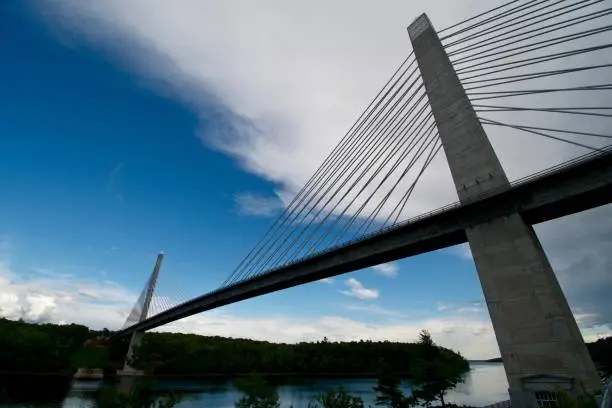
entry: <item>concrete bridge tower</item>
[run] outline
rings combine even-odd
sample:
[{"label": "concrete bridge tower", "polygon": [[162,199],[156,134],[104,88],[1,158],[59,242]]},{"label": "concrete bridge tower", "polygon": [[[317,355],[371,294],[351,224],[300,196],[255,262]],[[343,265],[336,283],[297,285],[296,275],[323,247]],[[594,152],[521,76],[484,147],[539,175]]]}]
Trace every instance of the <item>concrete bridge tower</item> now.
[{"label": "concrete bridge tower", "polygon": [[[128,378],[132,378],[142,375],[143,373],[130,366],[136,349],[140,345],[145,333],[141,331],[134,331],[131,337],[127,354],[123,369],[117,372],[118,376],[122,377],[122,386],[129,387],[131,386],[131,382]],[[160,269],[163,261],[164,253],[160,252],[157,257],[154,268],[145,288],[143,304],[138,317],[138,323],[146,320],[149,310],[155,289]]]},{"label": "concrete bridge tower", "polygon": [[[575,392],[600,390],[601,384],[576,322],[545,253],[532,227],[525,222],[519,212],[509,216],[490,220],[482,224],[469,226],[466,231],[509,382],[509,390],[513,408],[535,407],[538,400],[557,387],[564,387]],[[476,195],[495,189],[506,189],[511,186],[483,128],[430,21],[424,13],[407,28],[459,198],[463,202]]]}]

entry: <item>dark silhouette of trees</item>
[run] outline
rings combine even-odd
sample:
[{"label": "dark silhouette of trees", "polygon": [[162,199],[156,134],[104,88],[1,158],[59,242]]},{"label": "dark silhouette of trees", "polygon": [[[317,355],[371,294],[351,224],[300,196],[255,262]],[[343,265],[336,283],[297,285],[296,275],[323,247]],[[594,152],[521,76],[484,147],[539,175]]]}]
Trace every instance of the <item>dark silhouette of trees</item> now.
[{"label": "dark silhouette of trees", "polygon": [[31,324],[21,321],[12,321],[0,318],[0,371],[9,372],[20,372],[24,373],[31,372],[42,373],[71,372],[73,365],[72,358],[90,336],[89,330],[86,326],[74,325]]},{"label": "dark silhouette of trees", "polygon": [[243,393],[242,397],[235,403],[235,408],[279,408],[280,406],[279,397],[276,388],[269,385],[264,378],[255,374],[253,374],[248,377],[236,380],[235,383],[236,388]]},{"label": "dark silhouette of trees", "polygon": [[419,401],[423,405],[429,407],[433,401],[439,400],[442,407],[446,406],[444,398],[446,392],[452,389],[458,384],[462,382],[466,369],[464,362],[457,358],[456,354],[450,350],[439,347],[433,341],[430,334],[426,331],[422,331],[419,336],[419,344],[422,348],[422,354],[424,358],[416,360],[411,367],[409,378],[412,387],[414,387],[412,394],[415,400]]},{"label": "dark silhouette of trees", "polygon": [[[406,376],[410,371],[411,364],[422,357],[423,348],[420,344],[409,343],[361,341],[357,342],[333,342],[326,340],[314,343],[281,344],[241,339],[233,339],[172,333],[149,333],[144,337],[137,361],[146,361],[150,364],[154,363],[156,375],[201,375],[224,375],[247,374],[255,370],[260,373],[305,376],[349,376],[353,375],[376,376],[379,371],[379,361],[384,360],[389,362],[389,370],[397,374]],[[464,358],[448,349],[445,354],[467,370],[469,365]]]},{"label": "dark silhouette of trees", "polygon": [[341,387],[321,394],[308,404],[308,408],[364,408],[364,404],[362,399],[356,396],[351,395],[345,388]]},{"label": "dark silhouette of trees", "polygon": [[98,408],[171,408],[177,404],[181,399],[180,395],[172,393],[168,395],[158,395],[153,392],[154,385],[150,382],[142,381],[136,383],[133,388],[126,390],[120,390],[117,386],[105,385],[100,388],[97,392],[96,399],[96,404]]},{"label": "dark silhouette of trees", "polygon": [[[334,342],[324,338],[321,342],[290,344],[281,344],[250,340],[174,333],[146,333],[138,358],[152,374],[172,376],[245,375],[254,371],[266,374],[305,376],[363,376],[376,377],[381,370],[381,361],[386,362],[388,371],[400,378],[419,377],[431,371],[440,371],[435,365],[426,363],[432,356],[453,368],[451,374],[461,369],[468,370],[468,362],[456,352],[436,346],[428,333],[422,332],[419,343],[379,342],[366,341],[348,342]],[[102,340],[88,341],[111,333],[106,330],[92,331],[81,325],[34,324],[0,318],[0,372],[11,373],[21,372],[50,373],[66,372],[68,376],[78,367],[93,367],[107,360],[113,361],[117,367],[122,365],[127,349],[127,341],[111,341],[106,349]],[[612,373],[612,336],[586,345],[599,368],[608,374]],[[434,386],[424,384],[422,389],[427,390]],[[438,383],[435,387],[446,386]]]},{"label": "dark silhouette of trees", "polygon": [[400,388],[401,383],[401,379],[394,375],[389,366],[386,362],[383,362],[380,373],[379,373],[377,385],[373,388],[377,395],[375,405],[390,408],[406,408],[412,406],[412,399],[404,395]]}]

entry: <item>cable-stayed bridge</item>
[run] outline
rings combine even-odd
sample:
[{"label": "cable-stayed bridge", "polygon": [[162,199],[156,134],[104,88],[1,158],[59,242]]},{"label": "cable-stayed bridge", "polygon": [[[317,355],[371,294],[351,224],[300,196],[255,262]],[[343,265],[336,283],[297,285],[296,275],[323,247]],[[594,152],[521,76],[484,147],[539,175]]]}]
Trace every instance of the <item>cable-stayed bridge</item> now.
[{"label": "cable-stayed bridge", "polygon": [[[406,58],[338,144],[255,246],[217,289],[197,297],[170,303],[166,297],[154,295],[161,258],[122,330],[116,336],[133,335],[132,344],[138,344],[143,332],[194,314],[264,294],[464,242],[470,244],[508,376],[513,406],[533,406],[544,384],[596,390],[600,385],[575,320],[531,225],[611,203],[612,199],[612,140],[611,53],[612,8],[605,0],[513,0],[437,32],[426,15],[422,15],[407,28],[413,50]],[[526,135],[582,150],[584,154],[516,182],[510,182],[485,132],[504,134],[506,140],[520,140],[513,135]],[[410,217],[413,197],[440,150],[445,152],[459,202],[416,217]]]}]

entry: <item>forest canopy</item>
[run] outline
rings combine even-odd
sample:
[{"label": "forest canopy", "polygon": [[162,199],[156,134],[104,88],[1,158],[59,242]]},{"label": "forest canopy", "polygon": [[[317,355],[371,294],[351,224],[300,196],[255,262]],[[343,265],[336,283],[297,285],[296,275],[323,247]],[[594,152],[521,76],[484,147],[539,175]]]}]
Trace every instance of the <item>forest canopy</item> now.
[{"label": "forest canopy", "polygon": [[[308,376],[323,375],[347,376],[377,374],[383,361],[390,365],[389,369],[398,374],[409,372],[414,363],[423,357],[423,345],[412,343],[359,341],[355,342],[332,342],[325,339],[312,343],[282,344],[260,341],[175,333],[147,333],[138,354],[138,363],[156,375],[191,375],[195,376],[248,374],[255,371],[264,374],[288,374]],[[108,350],[103,351],[90,345],[84,348],[86,342],[100,336],[108,336],[109,331],[93,331],[82,325],[36,324],[0,318],[0,372],[72,373],[76,368],[101,364],[108,359],[122,365],[128,342],[111,342]],[[612,337],[586,344],[595,362],[605,373],[612,374]],[[462,356],[448,349],[440,348],[442,354],[452,362],[467,369],[468,363]]]}]

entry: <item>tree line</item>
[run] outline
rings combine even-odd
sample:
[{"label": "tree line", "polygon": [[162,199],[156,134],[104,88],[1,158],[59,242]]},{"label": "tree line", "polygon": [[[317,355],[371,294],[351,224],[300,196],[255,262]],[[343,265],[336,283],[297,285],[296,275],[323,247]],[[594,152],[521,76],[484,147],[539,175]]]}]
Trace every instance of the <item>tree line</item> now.
[{"label": "tree line", "polygon": [[[184,375],[203,376],[213,374],[226,375],[247,374],[254,371],[266,374],[291,374],[307,376],[326,375],[346,376],[376,374],[384,361],[390,365],[390,370],[399,374],[408,373],[413,365],[424,358],[422,345],[411,343],[359,341],[355,342],[332,342],[325,339],[313,343],[282,344],[259,341],[174,333],[147,333],[138,354],[139,362],[157,375],[179,376]],[[93,331],[82,325],[36,324],[0,318],[0,372],[73,373],[76,368],[89,366],[98,367],[110,361],[118,365],[122,364],[127,348],[127,341],[111,343],[107,350],[83,346],[87,340],[103,335],[108,337],[109,331]],[[612,374],[612,336],[586,345],[593,359],[603,373]],[[467,368],[467,361],[457,353],[442,348],[444,356]]]},{"label": "tree line", "polygon": [[[341,376],[377,374],[383,361],[390,365],[389,369],[397,373],[407,373],[418,362],[427,358],[426,348],[422,344],[412,343],[360,341],[348,342],[330,342],[325,337],[322,341],[307,343],[283,344],[243,339],[232,339],[220,337],[208,337],[189,334],[159,333],[147,333],[144,338],[134,363],[140,368],[151,371],[158,375],[191,375],[216,374],[221,375],[248,374],[254,371],[267,374],[288,374],[304,376],[336,375]],[[441,357],[467,371],[469,367],[467,360],[456,352],[439,347]]]},{"label": "tree line", "polygon": [[[418,343],[412,345],[418,347],[418,360],[411,362],[408,374],[411,391],[409,395],[404,395],[400,388],[401,380],[393,371],[393,364],[383,358],[379,363],[378,382],[374,389],[377,394],[376,405],[391,408],[410,408],[420,406],[430,407],[432,403],[437,402],[443,407],[457,407],[453,405],[446,405],[445,394],[463,380],[467,367],[458,355],[436,345],[428,332],[423,330],[420,334]],[[148,408],[157,407],[172,408],[182,397],[177,394],[155,397],[152,392],[153,385],[144,381],[129,390],[121,390],[115,387],[108,386],[100,390],[97,399],[99,408]],[[235,403],[235,408],[280,408],[280,399],[276,388],[268,383],[263,376],[252,374],[247,377],[236,379],[235,386],[243,394]],[[308,408],[364,408],[363,400],[359,397],[352,395],[345,389],[341,387],[321,394],[309,402]],[[324,342],[325,346],[329,348],[329,342]]]}]

